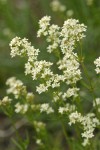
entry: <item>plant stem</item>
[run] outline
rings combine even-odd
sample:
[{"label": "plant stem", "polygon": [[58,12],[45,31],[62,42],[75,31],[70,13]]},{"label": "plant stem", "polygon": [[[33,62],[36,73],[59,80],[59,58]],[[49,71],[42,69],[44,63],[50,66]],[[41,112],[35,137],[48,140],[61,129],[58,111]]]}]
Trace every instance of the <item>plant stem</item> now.
[{"label": "plant stem", "polygon": [[71,148],[70,141],[68,136],[63,122],[61,123],[64,135],[68,145],[68,149],[71,150]]}]

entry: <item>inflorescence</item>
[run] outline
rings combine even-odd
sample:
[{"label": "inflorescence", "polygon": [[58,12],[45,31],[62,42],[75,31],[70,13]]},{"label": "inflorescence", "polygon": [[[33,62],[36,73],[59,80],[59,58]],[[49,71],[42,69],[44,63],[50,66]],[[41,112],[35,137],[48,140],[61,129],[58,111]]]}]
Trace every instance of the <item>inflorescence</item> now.
[{"label": "inflorescence", "polygon": [[[54,66],[53,62],[38,59],[40,50],[35,48],[26,38],[21,39],[20,37],[15,37],[10,43],[11,53],[11,57],[19,56],[23,57],[27,57],[27,61],[25,64],[25,75],[30,74],[33,80],[38,80],[40,84],[36,86],[36,90],[37,94],[45,93],[50,92],[52,93],[52,100],[50,103],[34,104],[33,100],[34,98],[34,94],[27,92],[26,88],[23,84],[22,81],[18,80],[14,77],[8,79],[6,83],[9,87],[7,91],[8,94],[13,94],[17,101],[14,106],[16,111],[14,112],[24,114],[31,110],[37,110],[41,113],[51,114],[51,115],[55,114],[55,109],[54,105],[58,102],[58,114],[62,116],[66,114],[69,119],[69,125],[77,123],[82,127],[83,131],[81,135],[84,139],[83,146],[89,145],[89,141],[94,135],[94,131],[96,127],[100,124],[99,120],[96,117],[94,113],[89,113],[85,115],[78,111],[78,109],[75,103],[75,99],[79,96],[79,92],[80,90],[76,83],[82,79],[80,65],[78,55],[75,51],[76,47],[85,36],[85,32],[87,27],[83,24],[80,24],[78,20],[73,19],[69,19],[65,21],[62,27],[54,24],[50,24],[51,16],[44,16],[39,22],[39,29],[37,33],[37,37],[44,36],[48,44],[47,49],[47,53],[53,53],[57,58],[56,66],[60,73],[55,73],[52,68]],[[13,100],[6,96],[0,103],[0,105],[5,106],[5,104],[11,104]],[[93,62],[96,66],[96,71],[98,75],[100,72],[100,57]],[[100,97],[95,101],[99,106],[100,103]],[[23,96],[25,100],[21,102],[17,100],[22,98]],[[41,139],[37,139],[37,143],[41,145]],[[67,88],[64,92],[63,90],[63,86]],[[93,106],[97,107],[94,101]],[[100,108],[99,110],[98,112],[100,112]]]}]

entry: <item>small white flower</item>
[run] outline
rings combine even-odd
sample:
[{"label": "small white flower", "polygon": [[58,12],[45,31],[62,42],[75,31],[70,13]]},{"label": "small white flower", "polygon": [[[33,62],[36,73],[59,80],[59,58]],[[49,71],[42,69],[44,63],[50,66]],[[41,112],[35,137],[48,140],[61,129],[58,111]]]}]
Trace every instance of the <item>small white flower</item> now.
[{"label": "small white flower", "polygon": [[100,114],[100,98],[96,98],[93,102],[93,107],[95,107]]},{"label": "small white flower", "polygon": [[66,10],[66,6],[62,5],[59,0],[53,0],[50,5],[52,9],[52,10],[56,12],[57,11],[62,12]]},{"label": "small white flower", "polygon": [[97,106],[100,105],[100,98],[96,98],[94,102],[93,103],[94,108],[97,104]]},{"label": "small white flower", "polygon": [[39,26],[40,28],[37,33],[37,37],[40,37],[42,35],[46,36],[48,34],[47,29],[50,24],[49,21],[50,23],[51,17],[49,16],[44,16],[39,22]]},{"label": "small white flower", "polygon": [[37,139],[36,142],[37,145],[42,145],[42,143],[41,139]]},{"label": "small white flower", "polygon": [[25,95],[26,93],[26,88],[23,84],[22,81],[18,80],[17,81],[15,77],[13,77],[9,78],[6,82],[6,86],[7,84],[9,87],[7,90],[8,95],[9,94],[13,94],[17,100],[21,95]]},{"label": "small white flower", "polygon": [[68,103],[64,106],[66,107],[59,107],[58,111],[61,115],[65,113],[70,113],[68,112],[73,113],[71,112],[75,111],[76,108],[75,105],[72,105]]},{"label": "small white flower", "polygon": [[98,58],[94,61],[95,66],[96,64],[96,69],[95,70],[98,75],[100,72],[100,57]]},{"label": "small white flower", "polygon": [[66,97],[67,98],[72,97],[70,96],[77,97],[78,96],[77,92],[79,91],[79,88],[76,88],[72,87],[74,88],[69,88],[66,93],[65,92],[64,99]]},{"label": "small white flower", "polygon": [[66,15],[67,13],[67,17],[72,17],[74,13],[74,11],[70,9],[71,10],[67,10]]},{"label": "small white flower", "polygon": [[15,106],[15,111],[16,113],[20,113],[25,114],[28,110],[28,104],[23,104],[17,103]]},{"label": "small white flower", "polygon": [[46,112],[47,114],[54,113],[54,111],[52,107],[50,107],[48,103],[43,103],[45,104],[41,104],[40,108],[40,112]]},{"label": "small white flower", "polygon": [[76,111],[77,112],[72,112],[69,116],[70,121],[69,124],[69,125],[74,124],[78,121],[81,116],[81,114]]},{"label": "small white flower", "polygon": [[10,104],[12,100],[13,99],[11,99],[7,96],[6,96],[1,100],[0,101],[0,105],[5,105],[3,106]]}]

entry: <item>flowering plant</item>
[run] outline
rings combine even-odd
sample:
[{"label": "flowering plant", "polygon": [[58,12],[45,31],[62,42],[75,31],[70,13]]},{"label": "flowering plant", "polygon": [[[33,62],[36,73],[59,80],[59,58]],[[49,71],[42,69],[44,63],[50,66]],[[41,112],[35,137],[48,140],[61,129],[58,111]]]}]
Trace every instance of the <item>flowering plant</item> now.
[{"label": "flowering plant", "polygon": [[[10,43],[11,53],[11,57],[19,56],[28,58],[25,64],[25,75],[29,75],[32,77],[33,81],[37,81],[36,90],[36,94],[27,91],[27,89],[21,81],[16,79],[16,77],[12,77],[8,79],[6,83],[8,87],[7,92],[8,96],[4,97],[0,103],[0,106],[9,117],[16,115],[20,116],[25,117],[30,125],[34,126],[37,134],[36,142],[40,149],[50,149],[53,141],[49,140],[48,122],[43,119],[41,120],[42,116],[46,115],[49,119],[49,123],[51,123],[55,120],[57,120],[61,131],[61,126],[63,132],[65,136],[66,142],[69,149],[73,149],[71,142],[76,139],[80,147],[80,149],[90,149],[94,136],[98,136],[96,130],[100,128],[100,98],[95,96],[95,92],[87,71],[84,65],[84,59],[82,55],[82,40],[85,36],[86,28],[87,28],[84,24],[80,24],[78,20],[73,19],[69,19],[65,21],[62,27],[54,24],[50,24],[51,16],[44,16],[39,22],[39,29],[37,33],[37,37],[45,36],[48,44],[47,48],[47,52],[51,54],[52,52],[55,57],[55,61],[40,60],[39,57],[40,50],[35,48],[26,38],[15,37]],[[84,110],[84,106],[82,102],[81,89],[81,85],[83,85],[90,91],[93,96],[92,103],[92,108],[88,112]],[[100,57],[93,62],[96,66],[95,72],[100,75]],[[47,99],[45,102],[40,101],[36,99],[37,95],[40,99],[43,92]],[[85,74],[89,82],[89,86],[85,83],[83,74]],[[71,129],[72,137],[68,132],[67,127]],[[81,47],[79,51],[77,51],[77,46]],[[24,150],[28,148],[24,147],[24,146],[20,148]]]}]

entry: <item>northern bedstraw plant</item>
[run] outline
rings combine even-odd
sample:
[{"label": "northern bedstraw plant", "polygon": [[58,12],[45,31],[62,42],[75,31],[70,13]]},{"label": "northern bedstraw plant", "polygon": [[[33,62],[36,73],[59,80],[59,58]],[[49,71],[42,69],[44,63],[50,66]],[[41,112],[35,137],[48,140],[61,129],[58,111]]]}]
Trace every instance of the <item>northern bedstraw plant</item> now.
[{"label": "northern bedstraw plant", "polygon": [[[82,53],[82,48],[79,53],[76,50],[78,45],[81,45],[82,40],[85,36],[86,28],[87,28],[84,24],[80,24],[78,20],[73,19],[69,19],[65,21],[62,27],[54,24],[50,24],[51,16],[44,16],[39,22],[39,29],[37,33],[37,38],[44,36],[48,44],[47,48],[48,56],[52,53],[55,57],[56,62],[53,62],[44,60],[40,60],[38,57],[40,50],[35,48],[26,38],[21,39],[20,37],[15,37],[10,43],[11,53],[11,57],[19,56],[28,58],[25,64],[25,75],[30,75],[34,81],[36,80],[38,84],[36,87],[36,91],[37,95],[41,98],[41,94],[44,93],[48,97],[50,94],[50,100],[44,103],[42,101],[38,101],[34,100],[35,94],[28,92],[26,87],[21,81],[16,79],[16,77],[12,77],[8,79],[6,83],[8,87],[7,92],[8,96],[4,97],[0,103],[0,106],[7,115],[11,117],[15,114],[20,116],[20,114],[24,117],[26,117],[30,124],[36,129],[37,135],[36,142],[40,149],[51,149],[52,143],[48,141],[49,135],[48,128],[45,122],[41,122],[42,115],[51,116],[51,118],[56,118],[60,122],[62,126],[62,130],[64,133],[67,145],[68,145],[68,149],[73,150],[71,142],[71,138],[77,140],[77,145],[81,145],[79,149],[85,149],[87,150],[94,149],[93,142],[95,138],[100,133],[94,132],[100,128],[100,98],[96,97],[94,89],[91,82],[87,85],[82,74],[85,74],[90,82],[88,72],[85,67],[83,58]],[[87,112],[84,108],[82,101],[83,97],[81,97],[81,84],[81,80],[84,85],[93,91],[90,93],[94,95],[91,101],[93,103],[91,108]],[[93,62],[96,66],[95,70],[99,77],[100,71],[100,57]],[[68,133],[67,127],[68,125],[73,127],[73,138]],[[53,119],[50,120],[51,124],[52,124]],[[22,149],[24,150],[27,148],[23,147]],[[55,66],[57,71],[54,70]],[[37,119],[36,115],[39,114]],[[40,116],[40,121],[38,120]],[[87,103],[87,101],[84,102]]]}]

